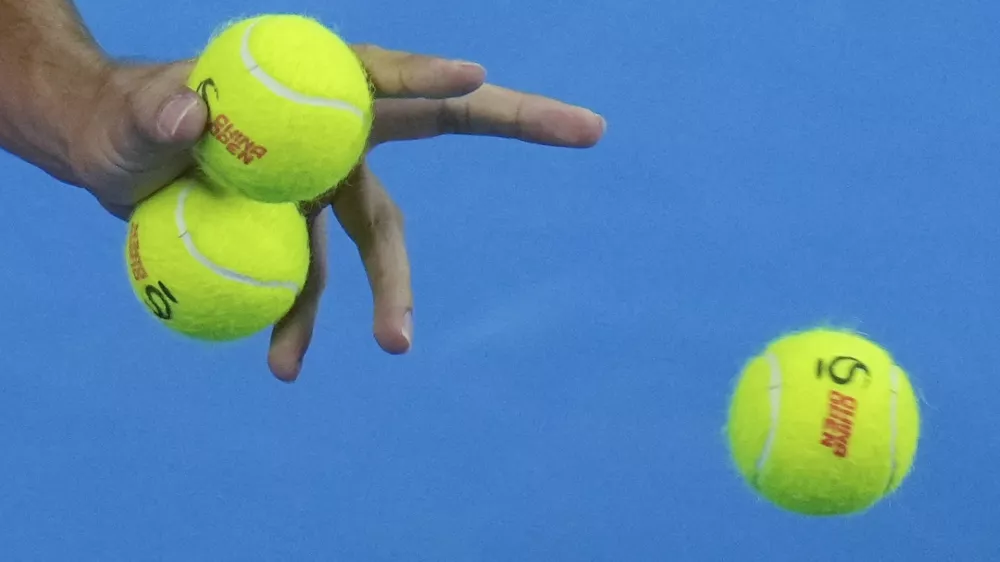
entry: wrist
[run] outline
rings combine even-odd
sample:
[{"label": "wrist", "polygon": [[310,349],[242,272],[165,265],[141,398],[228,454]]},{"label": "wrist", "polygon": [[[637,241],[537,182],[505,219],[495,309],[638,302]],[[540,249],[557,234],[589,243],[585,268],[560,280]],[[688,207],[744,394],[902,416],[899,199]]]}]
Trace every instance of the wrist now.
[{"label": "wrist", "polygon": [[0,0],[0,128],[0,147],[63,179],[69,175],[71,145],[76,129],[95,98],[93,89],[98,88],[107,63],[105,56],[84,25],[71,0]]},{"label": "wrist", "polygon": [[54,53],[27,53],[21,65],[19,80],[4,80],[5,86],[0,93],[0,147],[31,163],[62,181],[73,182],[73,146],[82,136],[81,131],[92,114],[99,90],[106,81],[110,70],[110,64],[101,54],[80,49],[72,53],[66,52],[53,57]]}]

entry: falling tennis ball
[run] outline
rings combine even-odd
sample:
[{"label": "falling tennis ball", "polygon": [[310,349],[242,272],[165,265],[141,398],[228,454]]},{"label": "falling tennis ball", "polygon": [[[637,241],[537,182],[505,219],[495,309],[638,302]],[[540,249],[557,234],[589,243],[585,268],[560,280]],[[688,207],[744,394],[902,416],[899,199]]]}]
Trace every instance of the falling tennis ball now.
[{"label": "falling tennis ball", "polygon": [[294,202],[312,200],[331,190],[349,175],[365,151],[372,124],[373,96],[367,73],[352,48],[335,33],[313,18],[291,14],[267,14],[235,21],[216,33],[198,58],[187,84],[203,97],[209,109],[209,128],[192,151],[197,162],[214,184],[241,191],[246,196],[263,202]]},{"label": "falling tennis ball", "polygon": [[275,323],[288,312],[304,284],[310,258],[307,226],[304,218],[293,203],[271,204],[256,201],[214,187],[190,174],[162,189],[141,203],[130,217],[125,254],[129,276],[135,295],[164,326],[193,338],[212,341],[227,341],[249,336]]},{"label": "falling tennis ball", "polygon": [[844,515],[864,511],[898,488],[909,473],[917,448],[920,420],[917,401],[907,375],[884,348],[858,334],[848,331],[822,328],[793,333],[777,339],[744,367],[731,400],[727,431],[731,452],[740,473],[757,493],[781,508],[807,515]]}]

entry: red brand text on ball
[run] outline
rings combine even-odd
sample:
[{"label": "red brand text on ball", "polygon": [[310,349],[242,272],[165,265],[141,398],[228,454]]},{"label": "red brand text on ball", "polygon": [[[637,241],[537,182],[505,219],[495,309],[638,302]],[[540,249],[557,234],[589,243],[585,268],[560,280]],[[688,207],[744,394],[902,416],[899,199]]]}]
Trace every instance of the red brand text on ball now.
[{"label": "red brand text on ball", "polygon": [[148,274],[144,268],[141,257],[139,242],[139,223],[133,223],[130,227],[128,239],[128,254],[130,270],[134,280],[141,281],[147,278]]},{"label": "red brand text on ball", "polygon": [[232,120],[224,114],[220,114],[210,124],[209,132],[214,139],[224,145],[229,153],[235,156],[246,165],[263,158],[267,153],[267,148],[254,142],[250,137],[236,127]]},{"label": "red brand text on ball", "polygon": [[856,398],[831,389],[829,396],[828,405],[828,414],[824,421],[820,444],[831,449],[834,455],[842,458],[848,456],[850,439],[853,433],[854,420],[856,415],[858,403]]}]

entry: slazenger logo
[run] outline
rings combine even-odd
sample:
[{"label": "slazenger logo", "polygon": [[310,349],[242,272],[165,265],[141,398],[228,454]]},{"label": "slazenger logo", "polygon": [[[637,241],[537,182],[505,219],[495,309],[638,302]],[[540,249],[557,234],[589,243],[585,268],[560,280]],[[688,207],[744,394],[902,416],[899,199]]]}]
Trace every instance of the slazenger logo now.
[{"label": "slazenger logo", "polygon": [[[209,127],[209,133],[214,140],[225,146],[227,151],[234,156],[244,164],[248,165],[263,158],[268,152],[266,147],[253,141],[250,137],[240,130],[235,122],[223,112],[213,117]],[[209,109],[209,116],[213,115],[211,97],[219,100],[219,90],[213,79],[208,78],[200,82],[196,90],[205,102]]]}]

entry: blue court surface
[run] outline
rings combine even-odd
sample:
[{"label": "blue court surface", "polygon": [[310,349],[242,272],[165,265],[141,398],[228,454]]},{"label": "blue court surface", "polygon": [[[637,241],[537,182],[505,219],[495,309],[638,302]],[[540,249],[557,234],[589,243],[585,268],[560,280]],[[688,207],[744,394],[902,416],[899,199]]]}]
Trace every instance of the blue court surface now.
[{"label": "blue court surface", "polygon": [[[102,46],[115,55],[160,61],[195,56],[215,27],[233,17],[268,12],[300,12],[319,17],[351,41],[483,63],[491,82],[589,107],[607,118],[607,134],[592,150],[562,149],[491,138],[449,137],[380,147],[370,159],[405,215],[416,302],[414,348],[407,356],[388,356],[372,340],[370,292],[357,252],[345,234],[331,222],[331,275],[313,345],[296,384],[278,383],[266,369],[267,333],[217,347],[178,337],[154,322],[130,292],[123,259],[125,227],[87,196],[4,154],[1,198],[5,239],[0,309],[4,372],[0,393],[0,560],[119,561],[692,561],[927,562],[1000,560],[1000,426],[996,406],[1000,392],[1000,81],[996,2],[710,1],[507,0],[499,2],[352,0],[119,2],[80,0],[79,8]],[[889,349],[920,391],[923,431],[913,471],[898,492],[860,517],[810,518],[784,512],[754,496],[733,468],[722,432],[732,383],[746,360],[781,333],[823,323],[855,327]]]}]

